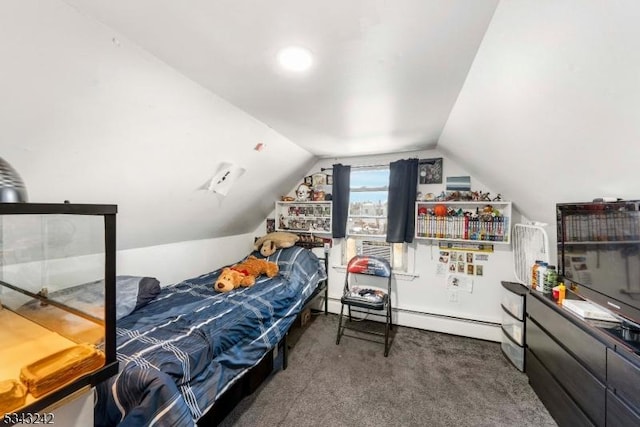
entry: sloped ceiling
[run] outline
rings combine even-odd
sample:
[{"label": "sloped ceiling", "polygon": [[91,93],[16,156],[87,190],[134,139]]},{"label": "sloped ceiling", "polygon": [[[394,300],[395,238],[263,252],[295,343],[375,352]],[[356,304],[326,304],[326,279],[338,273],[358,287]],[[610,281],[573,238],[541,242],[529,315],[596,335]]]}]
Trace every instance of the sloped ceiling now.
[{"label": "sloped ceiling", "polygon": [[[320,157],[337,157],[434,148],[496,7],[497,0],[304,1],[284,0],[263,1],[75,0],[6,0],[0,15],[0,94],[0,131],[1,155],[19,171],[27,185],[31,202],[113,203],[118,205],[118,248],[123,249],[252,232],[272,210],[274,200],[289,192]],[[278,48],[295,43],[314,51],[316,62],[308,74],[294,76],[277,69],[274,61]],[[226,197],[200,189],[226,161],[247,169]],[[264,150],[253,150],[260,143]]]},{"label": "sloped ceiling", "polygon": [[[317,156],[331,157],[407,151],[434,147],[455,101],[496,6],[498,0],[349,0],[273,0],[269,1],[199,0],[180,2],[169,0],[65,0],[70,4],[131,40],[184,75],[271,127],[289,139]],[[288,45],[300,45],[314,52],[316,62],[310,71],[301,75],[294,75],[280,70],[276,63],[277,50]]]},{"label": "sloped ceiling", "polygon": [[[607,2],[574,0],[570,1],[501,1],[439,142],[438,148],[464,164],[473,175],[482,177],[486,184],[504,193],[528,219],[555,224],[555,203],[589,201],[602,195],[636,200],[640,195],[637,173],[640,152],[640,3],[631,1]],[[555,238],[555,230],[551,229],[550,237]]]},{"label": "sloped ceiling", "polygon": [[[314,156],[256,119],[186,77],[107,27],[59,1],[11,0],[3,3],[0,15],[0,53],[4,64],[0,69],[0,155],[19,172],[26,184],[30,202],[110,203],[118,205],[118,249],[125,249],[245,233],[253,231],[273,208],[274,200],[294,186],[315,161]],[[225,197],[201,189],[227,161],[247,169]],[[263,151],[254,150],[257,144],[263,144]]]},{"label": "sloped ceiling", "polygon": [[[33,202],[118,203],[118,242],[120,249],[242,233],[253,230],[272,209],[274,199],[289,191],[320,157],[337,157],[427,149],[435,146],[483,182],[510,199],[527,218],[553,223],[553,204],[602,196],[638,198],[639,186],[634,178],[640,153],[640,45],[640,5],[636,2],[558,1],[372,0],[348,1],[150,1],[69,0],[65,1],[5,0],[0,18],[0,93],[0,153],[23,175]],[[316,54],[316,64],[306,75],[292,76],[274,68],[276,50],[287,44],[303,44]],[[247,169],[228,197],[222,197],[198,190],[227,160]],[[259,152],[253,149],[260,142],[267,148]]]}]

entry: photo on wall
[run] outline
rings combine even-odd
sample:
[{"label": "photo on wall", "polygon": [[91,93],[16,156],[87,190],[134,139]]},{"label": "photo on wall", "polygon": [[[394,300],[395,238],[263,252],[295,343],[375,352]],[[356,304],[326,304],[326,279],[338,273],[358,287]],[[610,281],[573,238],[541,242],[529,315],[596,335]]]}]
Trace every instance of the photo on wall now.
[{"label": "photo on wall", "polygon": [[457,177],[446,177],[446,191],[471,191],[471,176],[459,176]]},{"label": "photo on wall", "polygon": [[267,218],[266,221],[266,232],[267,234],[273,232],[275,232],[275,218]]},{"label": "photo on wall", "polygon": [[316,173],[311,176],[312,180],[312,187],[315,187],[327,185],[327,175],[323,173]]},{"label": "photo on wall", "polygon": [[438,184],[442,183],[443,175],[443,158],[433,158],[431,159],[423,159],[419,160],[419,184]]}]

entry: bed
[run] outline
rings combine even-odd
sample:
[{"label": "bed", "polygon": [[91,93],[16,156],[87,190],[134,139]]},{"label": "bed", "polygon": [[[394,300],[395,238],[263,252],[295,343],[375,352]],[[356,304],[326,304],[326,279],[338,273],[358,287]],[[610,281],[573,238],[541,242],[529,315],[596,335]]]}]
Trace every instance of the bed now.
[{"label": "bed", "polygon": [[278,275],[270,279],[265,276],[259,277],[254,287],[236,289],[228,293],[215,293],[212,285],[223,268],[162,288],[156,296],[116,322],[117,357],[120,365],[118,374],[96,387],[95,426],[138,426],[147,425],[186,426],[193,425],[216,410],[216,404],[276,350],[305,304],[326,280],[325,266],[312,251],[297,246],[280,250],[266,259],[278,264],[280,271]]}]

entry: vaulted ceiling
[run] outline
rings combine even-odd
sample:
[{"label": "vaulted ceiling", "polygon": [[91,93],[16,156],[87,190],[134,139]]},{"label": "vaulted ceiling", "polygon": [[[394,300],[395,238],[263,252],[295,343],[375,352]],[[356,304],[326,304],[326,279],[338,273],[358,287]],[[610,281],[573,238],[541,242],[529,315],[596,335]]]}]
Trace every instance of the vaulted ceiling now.
[{"label": "vaulted ceiling", "polygon": [[[406,151],[434,147],[461,89],[497,4],[497,0],[304,0],[239,1],[235,0],[194,0],[177,2],[169,0],[65,0],[80,11],[111,28],[192,80],[235,105],[318,157],[330,157]],[[289,45],[303,46],[314,54],[314,63],[309,71],[297,74],[280,69],[276,60],[278,50]]]},{"label": "vaulted ceiling", "polygon": [[[640,153],[640,48],[639,1],[557,0],[304,0],[190,0],[181,2],[166,0],[4,0],[0,17],[0,94],[0,154],[22,174],[33,202],[116,203],[119,207],[118,245],[122,249],[253,232],[273,210],[273,201],[290,191],[325,156],[324,163],[351,156],[410,152],[433,148],[493,191],[500,193],[528,218],[554,224],[554,203],[608,196],[638,199],[640,191],[634,178]],[[279,69],[275,60],[279,47],[297,44],[313,51],[315,62],[309,71],[297,75]],[[227,197],[201,190],[226,161],[246,169]]]}]

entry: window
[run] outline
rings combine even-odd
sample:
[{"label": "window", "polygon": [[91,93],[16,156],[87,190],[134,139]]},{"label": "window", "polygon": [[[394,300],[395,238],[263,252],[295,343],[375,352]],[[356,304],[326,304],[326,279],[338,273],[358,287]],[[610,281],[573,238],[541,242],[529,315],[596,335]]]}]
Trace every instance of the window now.
[{"label": "window", "polygon": [[389,168],[379,169],[368,169],[356,169],[351,171],[350,180],[350,189],[349,212],[347,224],[347,235],[386,236],[387,214],[387,208],[389,173]]},{"label": "window", "polygon": [[352,169],[350,177],[350,189],[349,212],[347,223],[347,237],[343,252],[343,261],[345,266],[354,255],[376,255],[388,260],[395,271],[406,271],[407,259],[407,251],[406,244],[400,243],[387,243],[385,239],[387,230],[387,209],[389,174],[389,167],[369,168]]}]

